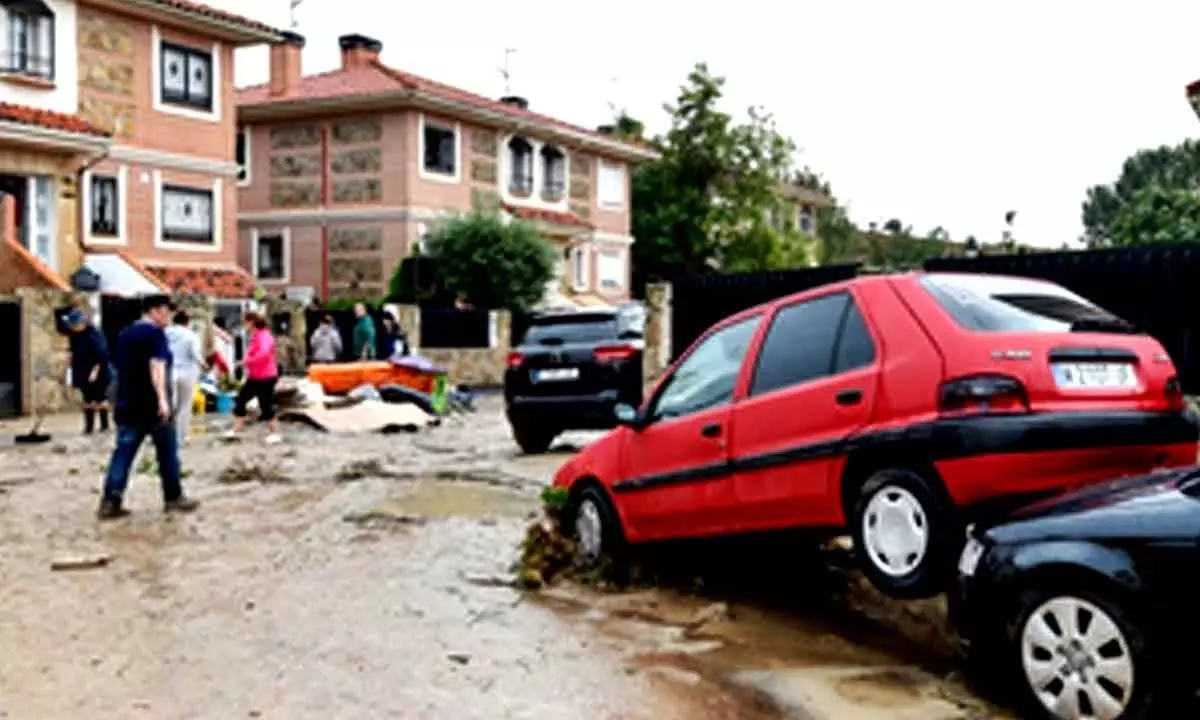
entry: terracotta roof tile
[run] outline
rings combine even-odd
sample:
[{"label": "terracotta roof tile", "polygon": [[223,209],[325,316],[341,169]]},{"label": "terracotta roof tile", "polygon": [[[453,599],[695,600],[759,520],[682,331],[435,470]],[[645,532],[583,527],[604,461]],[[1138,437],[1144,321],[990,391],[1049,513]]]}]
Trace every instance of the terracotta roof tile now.
[{"label": "terracotta roof tile", "polygon": [[148,264],[144,266],[166,285],[170,291],[188,294],[206,295],[220,298],[245,299],[252,297],[255,289],[254,279],[244,269],[236,267],[226,267],[212,268],[169,266]]},{"label": "terracotta roof tile", "polygon": [[4,121],[40,127],[72,133],[91,135],[102,137],[108,137],[111,133],[94,126],[78,115],[60,113],[56,112],[9,103],[0,102],[0,121]]},{"label": "terracotta roof tile", "polygon": [[592,227],[590,223],[575,213],[534,208],[505,204],[503,207],[506,212],[520,219],[557,225],[585,228]]},{"label": "terracotta roof tile", "polygon": [[213,20],[243,27],[250,30],[279,35],[282,31],[265,24],[243,16],[223,11],[200,2],[194,2],[190,0],[151,0],[156,4],[179,11],[196,15]]}]

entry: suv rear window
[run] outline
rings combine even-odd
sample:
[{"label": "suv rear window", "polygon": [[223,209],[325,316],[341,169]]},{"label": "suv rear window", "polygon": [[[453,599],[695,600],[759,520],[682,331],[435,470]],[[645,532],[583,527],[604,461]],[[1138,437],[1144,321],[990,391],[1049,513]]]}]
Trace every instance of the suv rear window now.
[{"label": "suv rear window", "polygon": [[578,314],[569,316],[540,318],[534,321],[525,334],[522,344],[548,344],[552,345],[580,343],[592,343],[618,339],[618,322],[613,314]]},{"label": "suv rear window", "polygon": [[983,275],[927,275],[920,278],[921,285],[965,329],[984,332],[1067,332],[1073,329],[1104,330],[1128,333],[1129,327],[1115,316],[1081,297],[1054,283],[1030,279]]}]

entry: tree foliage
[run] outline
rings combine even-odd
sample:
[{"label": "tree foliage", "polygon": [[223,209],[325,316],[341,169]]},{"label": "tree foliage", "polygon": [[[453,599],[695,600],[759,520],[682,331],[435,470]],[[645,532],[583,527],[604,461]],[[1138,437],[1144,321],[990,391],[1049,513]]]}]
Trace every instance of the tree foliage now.
[{"label": "tree foliage", "polygon": [[486,208],[478,207],[466,214],[449,219],[437,226],[428,236],[426,247],[427,254],[436,261],[439,278],[444,289],[480,308],[526,311],[540,301],[547,283],[553,278],[555,251],[532,224],[515,219],[508,221],[497,212]]},{"label": "tree foliage", "polygon": [[1194,193],[1200,190],[1200,141],[1189,140],[1177,145],[1141,150],[1127,159],[1117,180],[1111,184],[1094,186],[1088,190],[1082,206],[1082,219],[1085,230],[1083,240],[1090,248],[1131,245],[1154,242],[1199,242],[1200,237],[1188,220],[1195,200]]}]

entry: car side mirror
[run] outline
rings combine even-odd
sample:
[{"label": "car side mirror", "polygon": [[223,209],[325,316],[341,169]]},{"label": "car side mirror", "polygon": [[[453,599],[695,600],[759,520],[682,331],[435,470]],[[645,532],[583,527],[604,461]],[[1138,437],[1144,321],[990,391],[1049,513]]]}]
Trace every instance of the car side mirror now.
[{"label": "car side mirror", "polygon": [[626,403],[617,403],[614,408],[614,415],[618,424],[630,427],[636,430],[640,430],[642,425],[640,412],[632,406]]}]

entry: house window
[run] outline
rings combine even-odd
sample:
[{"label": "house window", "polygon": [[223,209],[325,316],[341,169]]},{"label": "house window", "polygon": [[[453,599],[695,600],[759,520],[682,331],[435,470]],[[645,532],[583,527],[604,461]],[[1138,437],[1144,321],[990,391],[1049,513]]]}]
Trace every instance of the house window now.
[{"label": "house window", "polygon": [[206,111],[213,111],[213,84],[212,71],[213,57],[211,53],[197,50],[166,42],[161,42],[160,92],[162,102],[179,106]]},{"label": "house window", "polygon": [[622,207],[625,203],[626,192],[625,185],[625,168],[622,164],[600,161],[598,172],[598,202],[602,207],[617,208]]},{"label": "house window", "polygon": [[29,223],[26,229],[26,240],[28,249],[52,269],[56,269],[54,246],[55,229],[54,225],[55,184],[50,176],[34,176],[29,179],[30,186],[29,201]]},{"label": "house window", "polygon": [[598,254],[597,267],[598,282],[601,289],[610,290],[618,290],[625,286],[626,269],[622,254],[614,251],[605,251]]},{"label": "house window", "polygon": [[571,250],[571,283],[574,290],[579,291],[585,290],[589,287],[588,266],[588,255],[585,249],[577,247]]},{"label": "house window", "polygon": [[552,202],[560,201],[565,195],[566,185],[566,158],[562,151],[552,145],[547,145],[542,148],[541,153],[544,180],[542,191],[543,199]]},{"label": "house window", "polygon": [[457,177],[458,169],[457,131],[453,128],[447,128],[424,120],[422,129],[423,159],[423,170],[425,174],[452,178]]},{"label": "house window", "polygon": [[509,189],[512,194],[521,197],[527,197],[532,193],[534,181],[534,158],[533,147],[525,138],[515,137],[509,141],[508,145],[510,160],[510,176]]},{"label": "house window", "polygon": [[257,236],[255,275],[257,279],[281,281],[287,279],[286,266],[286,241],[282,234]]},{"label": "house window", "polygon": [[238,169],[237,180],[239,185],[249,185],[251,180],[250,169],[250,133],[249,129],[243,127],[238,130],[236,137],[235,156]]},{"label": "house window", "polygon": [[92,175],[91,180],[90,191],[91,235],[114,238],[119,236],[119,186],[117,177],[112,176]]},{"label": "house window", "polygon": [[814,217],[810,206],[805,205],[798,208],[797,215],[797,225],[801,231],[807,234],[812,234],[815,227]]},{"label": "house window", "polygon": [[163,239],[169,241],[206,244],[214,242],[214,197],[212,191],[172,186],[164,186],[162,190],[161,221]]},{"label": "house window", "polygon": [[54,14],[42,0],[0,0],[0,18],[4,18],[7,31],[0,39],[0,47],[7,48],[0,57],[0,73],[21,75],[49,80],[54,79]]}]

